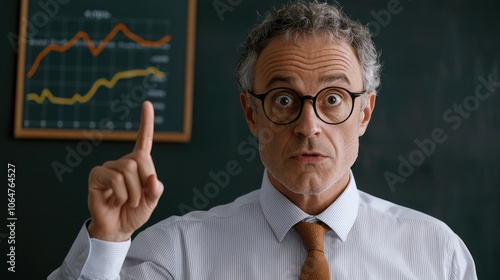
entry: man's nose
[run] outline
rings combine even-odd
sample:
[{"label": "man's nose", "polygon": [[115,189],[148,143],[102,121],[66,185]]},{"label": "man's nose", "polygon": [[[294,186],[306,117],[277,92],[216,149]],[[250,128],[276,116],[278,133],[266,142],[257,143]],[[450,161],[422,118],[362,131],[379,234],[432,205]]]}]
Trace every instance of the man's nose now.
[{"label": "man's nose", "polygon": [[322,122],[315,113],[313,100],[305,100],[303,106],[301,114],[297,120],[293,123],[294,127],[294,133],[299,136],[299,135],[307,138],[319,135],[321,131],[321,124]]}]

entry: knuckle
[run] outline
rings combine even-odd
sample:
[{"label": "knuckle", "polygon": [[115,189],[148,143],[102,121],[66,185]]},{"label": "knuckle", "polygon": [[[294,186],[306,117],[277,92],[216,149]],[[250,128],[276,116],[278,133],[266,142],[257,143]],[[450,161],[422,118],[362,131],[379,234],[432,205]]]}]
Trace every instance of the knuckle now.
[{"label": "knuckle", "polygon": [[[110,168],[115,162],[116,161],[107,161],[103,163],[102,167],[106,168]],[[99,167],[98,165],[97,167]]]},{"label": "knuckle", "polygon": [[101,171],[102,166],[101,168],[101,166],[97,166],[93,167],[90,171],[89,175],[90,177],[94,177],[98,175]]},{"label": "knuckle", "polygon": [[110,184],[113,188],[119,187],[123,187],[125,182],[123,175],[119,173],[112,173],[114,174],[110,174],[109,180]]},{"label": "knuckle", "polygon": [[106,171],[105,173],[106,168],[102,166],[95,166],[90,170],[89,177],[89,181],[92,182],[100,182],[105,175]]},{"label": "knuckle", "polygon": [[137,170],[138,165],[136,161],[136,160],[128,158],[122,160],[122,163],[124,170],[128,171],[132,171]]}]

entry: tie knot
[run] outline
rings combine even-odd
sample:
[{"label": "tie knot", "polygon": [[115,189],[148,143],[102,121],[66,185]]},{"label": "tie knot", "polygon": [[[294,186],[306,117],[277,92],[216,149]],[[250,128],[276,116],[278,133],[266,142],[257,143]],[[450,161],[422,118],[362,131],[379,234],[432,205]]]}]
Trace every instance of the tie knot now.
[{"label": "tie knot", "polygon": [[298,233],[301,237],[303,243],[305,247],[308,251],[313,250],[324,251],[324,234],[331,229],[323,223],[312,223],[301,221],[294,226],[294,228]]}]

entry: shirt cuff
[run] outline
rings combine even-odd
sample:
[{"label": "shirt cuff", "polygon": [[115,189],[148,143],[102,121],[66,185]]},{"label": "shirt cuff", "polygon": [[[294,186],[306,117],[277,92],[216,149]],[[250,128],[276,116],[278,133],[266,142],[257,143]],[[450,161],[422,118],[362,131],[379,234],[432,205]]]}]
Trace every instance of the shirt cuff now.
[{"label": "shirt cuff", "polygon": [[82,271],[82,275],[85,275],[93,277],[98,277],[106,279],[113,279],[117,278],[123,265],[126,256],[131,243],[130,239],[123,242],[110,242],[99,240],[94,238],[90,238],[90,253],[86,263]]},{"label": "shirt cuff", "polygon": [[72,275],[82,275],[102,279],[118,279],[118,277],[131,243],[130,239],[123,242],[109,242],[96,239],[90,237],[87,230],[87,221],[81,229],[68,254],[66,257],[65,261]]}]

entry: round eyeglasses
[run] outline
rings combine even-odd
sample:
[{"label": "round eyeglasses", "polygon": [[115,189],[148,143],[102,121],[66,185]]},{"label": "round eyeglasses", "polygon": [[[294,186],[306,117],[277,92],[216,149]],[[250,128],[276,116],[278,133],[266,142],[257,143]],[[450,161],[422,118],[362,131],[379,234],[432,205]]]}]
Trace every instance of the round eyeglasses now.
[{"label": "round eyeglasses", "polygon": [[367,92],[366,90],[360,93],[354,93],[342,87],[328,87],[321,90],[314,96],[302,96],[293,89],[284,87],[272,89],[262,94],[256,94],[252,92],[247,92],[256,98],[261,100],[265,115],[272,122],[279,125],[287,125],[297,120],[300,116],[302,112],[305,100],[310,99],[312,103],[316,116],[325,123],[333,125],[343,123],[351,116],[354,106],[354,102],[356,98]]}]

